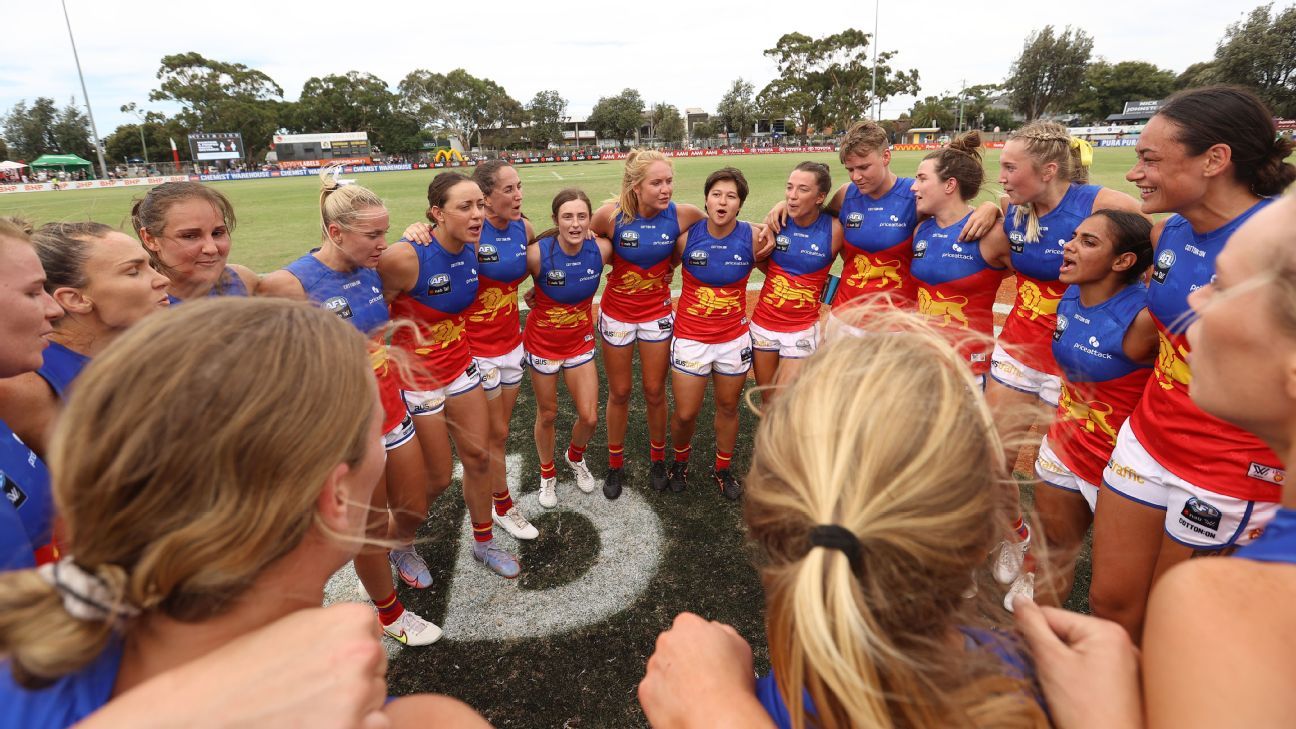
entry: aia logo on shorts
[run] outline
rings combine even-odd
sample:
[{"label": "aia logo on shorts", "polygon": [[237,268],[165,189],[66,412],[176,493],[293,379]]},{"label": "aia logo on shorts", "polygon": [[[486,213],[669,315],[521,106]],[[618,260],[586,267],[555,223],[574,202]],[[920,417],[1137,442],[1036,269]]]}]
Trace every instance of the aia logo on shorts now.
[{"label": "aia logo on shorts", "polygon": [[1214,506],[1195,497],[1191,497],[1185,504],[1180,515],[1191,522],[1210,530],[1215,531],[1219,530],[1221,519],[1221,512]]},{"label": "aia logo on shorts", "polygon": [[345,297],[337,296],[326,300],[323,305],[324,309],[336,315],[342,319],[352,319],[353,313]]},{"label": "aia logo on shorts", "polygon": [[546,278],[546,285],[556,287],[565,286],[566,280],[566,275],[564,271],[560,270],[552,270],[547,273]]},{"label": "aia logo on shorts", "polygon": [[708,263],[708,253],[704,250],[695,250],[690,253],[688,260],[688,264],[694,266],[706,266]]},{"label": "aia logo on shorts", "polygon": [[1024,253],[1025,239],[1024,235],[1019,231],[1014,231],[1009,235],[1011,252],[1018,253]]},{"label": "aia logo on shorts", "polygon": [[627,248],[637,248],[639,244],[639,235],[637,231],[629,230],[622,232],[619,241],[619,246]]},{"label": "aia logo on shorts", "polygon": [[1052,335],[1053,341],[1058,341],[1061,339],[1069,325],[1069,319],[1064,315],[1057,315],[1055,330]]},{"label": "aia logo on shorts", "polygon": [[1283,469],[1262,465],[1251,461],[1248,468],[1248,477],[1268,482],[1277,485],[1281,485],[1285,479],[1285,472]]},{"label": "aia logo on shorts", "polygon": [[928,243],[925,239],[917,241],[914,245],[914,250],[913,257],[916,259],[924,257],[928,247]]},{"label": "aia logo on shorts", "polygon": [[1169,271],[1174,264],[1176,259],[1174,252],[1169,250],[1165,250],[1157,258],[1152,275],[1152,279],[1158,283],[1164,283]]},{"label": "aia logo on shorts", "polygon": [[857,229],[861,227],[863,218],[862,214],[858,212],[851,212],[846,219],[845,227],[849,229]]},{"label": "aia logo on shorts", "polygon": [[1,471],[0,473],[0,488],[3,488],[4,495],[7,501],[11,504],[13,508],[19,508],[25,503],[28,497],[18,484]]},{"label": "aia logo on shorts", "polygon": [[498,250],[494,245],[488,244],[481,244],[478,249],[477,254],[477,261],[482,264],[491,263],[496,263],[500,261]]},{"label": "aia logo on shorts", "polygon": [[427,295],[436,295],[447,294],[451,292],[451,280],[449,274],[442,273],[433,275],[429,280],[427,291]]}]

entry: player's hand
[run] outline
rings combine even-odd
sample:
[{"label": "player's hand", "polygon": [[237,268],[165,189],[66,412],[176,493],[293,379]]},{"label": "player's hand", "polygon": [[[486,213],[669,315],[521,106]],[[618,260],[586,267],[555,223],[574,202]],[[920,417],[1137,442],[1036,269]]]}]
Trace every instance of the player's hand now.
[{"label": "player's hand", "polygon": [[778,201],[771,209],[764,219],[763,224],[769,228],[775,233],[779,233],[786,222],[787,216],[786,201]]},{"label": "player's hand", "polygon": [[987,201],[978,206],[971,214],[959,236],[958,240],[962,242],[979,240],[988,234],[1001,220],[1002,212],[997,204]]},{"label": "player's hand", "polygon": [[1029,648],[1035,662],[1038,678],[1055,725],[1061,729],[1102,726],[1114,729],[1134,729],[1142,726],[1142,702],[1139,683],[1139,656],[1125,629],[1113,622],[1056,608],[1038,606],[1020,595],[1013,603],[1015,621]]},{"label": "player's hand", "polygon": [[407,241],[419,245],[425,246],[431,244],[433,227],[428,223],[420,222],[416,222],[407,227],[400,240]]},{"label": "player's hand", "polygon": [[522,293],[522,299],[528,308],[535,308],[536,296],[537,288],[534,286]]},{"label": "player's hand", "polygon": [[775,233],[770,226],[761,226],[753,254],[754,260],[758,261],[762,261],[768,258],[772,253],[776,244]]},{"label": "player's hand", "polygon": [[334,729],[384,729],[391,724],[382,711],[387,696],[385,652],[379,642],[381,629],[370,608],[357,604],[342,604],[323,608],[299,610],[259,630],[243,636],[205,656],[152,679],[126,692],[78,725],[84,729],[115,726],[152,727],[184,726],[219,729],[248,726],[307,726]]},{"label": "player's hand", "polygon": [[671,628],[659,635],[654,653],[649,659],[645,676],[637,688],[640,702],[652,727],[773,726],[756,700],[751,648],[732,627],[685,612],[676,617]]}]

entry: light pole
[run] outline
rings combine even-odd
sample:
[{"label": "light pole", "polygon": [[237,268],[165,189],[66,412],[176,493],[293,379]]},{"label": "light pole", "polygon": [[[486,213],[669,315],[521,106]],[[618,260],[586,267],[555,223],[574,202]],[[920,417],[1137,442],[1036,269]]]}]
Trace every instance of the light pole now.
[{"label": "light pole", "polygon": [[873,112],[873,121],[877,122],[880,114],[880,104],[877,99],[876,93],[877,71],[878,47],[878,24],[880,8],[880,0],[875,0],[875,27],[872,41],[874,46],[871,94],[874,109]]},{"label": "light pole", "polygon": [[146,114],[142,111],[138,109],[136,103],[132,102],[120,107],[120,110],[125,113],[129,113],[136,117],[141,121],[139,126],[142,150],[143,161],[146,166],[149,164],[145,139],[144,126],[147,120]]},{"label": "light pole", "polygon": [[102,148],[90,104],[84,78],[79,61],[79,56],[77,52],[68,14],[66,8],[66,0],[61,0],[62,7],[74,55],[74,59],[83,91],[83,96],[92,130],[92,135],[101,172],[102,179],[107,179],[107,171]]}]

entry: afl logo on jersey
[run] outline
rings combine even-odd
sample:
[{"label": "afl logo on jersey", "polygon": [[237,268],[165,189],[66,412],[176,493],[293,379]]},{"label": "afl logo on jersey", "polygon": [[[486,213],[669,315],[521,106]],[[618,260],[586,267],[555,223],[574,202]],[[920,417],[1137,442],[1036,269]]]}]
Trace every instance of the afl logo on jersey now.
[{"label": "afl logo on jersey", "polygon": [[928,247],[928,243],[925,239],[917,241],[914,245],[914,258],[921,258],[925,257],[925,254]]},{"label": "afl logo on jersey", "polygon": [[1058,341],[1061,339],[1069,325],[1069,319],[1064,315],[1059,314],[1057,317],[1055,329],[1053,336],[1053,341]]},{"label": "afl logo on jersey", "polygon": [[853,229],[857,229],[861,227],[863,218],[862,214],[858,212],[851,212],[846,219],[846,228]]},{"label": "afl logo on jersey", "polygon": [[1024,252],[1025,238],[1022,232],[1014,230],[1009,235],[1011,251],[1019,254]]},{"label": "afl logo on jersey", "polygon": [[566,275],[564,271],[560,270],[552,270],[547,273],[546,278],[546,284],[549,286],[565,286],[566,280]]},{"label": "afl logo on jersey", "polygon": [[429,280],[427,292],[428,295],[437,295],[450,293],[451,289],[451,280],[449,274],[442,273],[431,276]]},{"label": "afl logo on jersey", "polygon": [[694,266],[706,266],[708,262],[708,253],[704,250],[695,250],[690,253],[688,260],[688,264]]},{"label": "afl logo on jersey", "polygon": [[778,235],[776,238],[775,249],[779,251],[785,252],[789,250],[791,241],[789,237],[784,235]]},{"label": "afl logo on jersey", "polygon": [[1161,252],[1156,261],[1152,275],[1153,280],[1159,283],[1164,283],[1169,271],[1176,261],[1176,257],[1173,251],[1169,250]]},{"label": "afl logo on jersey", "polygon": [[478,249],[477,254],[477,261],[482,264],[500,262],[498,250],[494,245],[488,244],[481,244]]},{"label": "afl logo on jersey", "polygon": [[619,242],[620,246],[628,248],[637,248],[639,244],[639,235],[637,231],[629,230],[622,232]]},{"label": "afl logo on jersey", "polygon": [[353,313],[346,298],[340,296],[336,296],[325,301],[323,305],[324,309],[336,315],[342,319],[352,319]]}]

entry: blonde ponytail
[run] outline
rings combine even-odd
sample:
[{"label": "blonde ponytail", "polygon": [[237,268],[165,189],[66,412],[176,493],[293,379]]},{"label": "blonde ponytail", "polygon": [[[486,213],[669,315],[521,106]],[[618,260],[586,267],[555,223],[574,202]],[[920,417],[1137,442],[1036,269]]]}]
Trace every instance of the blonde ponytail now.
[{"label": "blonde ponytail", "polygon": [[353,183],[343,185],[337,178],[343,167],[335,165],[322,169],[319,175],[321,186],[320,194],[321,240],[329,240],[328,228],[333,223],[346,230],[352,229],[359,220],[375,214],[369,211],[376,209],[386,213],[386,208],[381,198],[368,189]]}]

